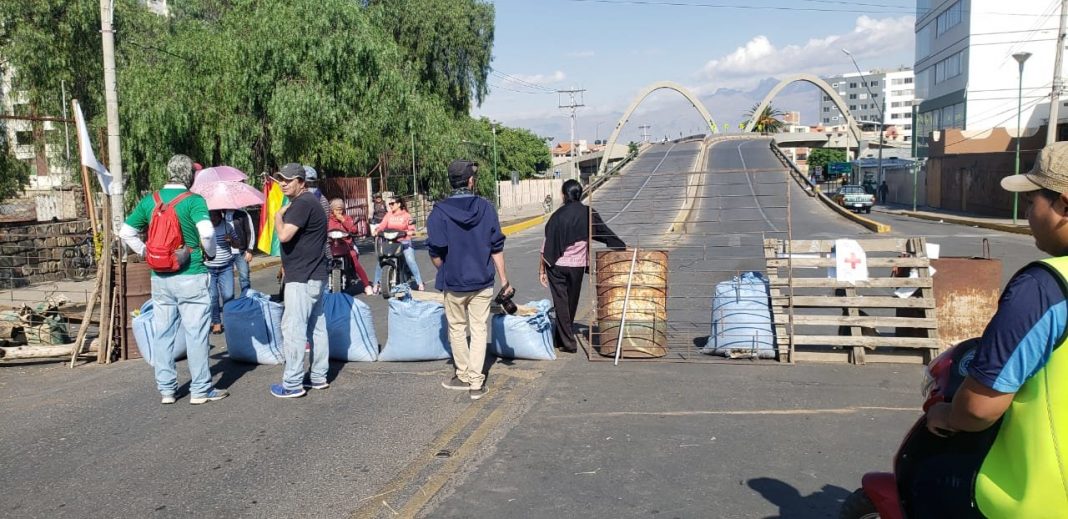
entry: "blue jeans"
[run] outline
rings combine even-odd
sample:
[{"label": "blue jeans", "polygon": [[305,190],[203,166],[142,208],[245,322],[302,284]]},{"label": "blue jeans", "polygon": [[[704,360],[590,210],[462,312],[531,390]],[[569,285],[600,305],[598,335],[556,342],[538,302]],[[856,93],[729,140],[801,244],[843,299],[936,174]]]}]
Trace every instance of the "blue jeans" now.
[{"label": "blue jeans", "polygon": [[[413,278],[418,285],[423,284],[419,270],[416,262],[414,248],[409,244],[404,244],[402,249],[404,258],[409,270],[411,273]],[[374,281],[375,286],[376,285],[380,284],[382,272],[381,264],[379,261],[376,266]]]},{"label": "blue jeans", "polygon": [[153,327],[156,340],[152,343],[155,377],[158,389],[163,395],[173,395],[177,389],[177,376],[173,350],[176,334],[185,333],[188,363],[191,378],[190,392],[193,397],[207,394],[212,388],[211,375],[209,367],[209,345],[208,341],[210,300],[207,274],[190,274],[164,277],[151,277],[153,310]]},{"label": "blue jeans", "polygon": [[297,390],[302,388],[304,373],[304,359],[307,342],[311,344],[311,356],[310,379],[313,383],[326,382],[329,365],[329,350],[323,302],[325,282],[318,280],[310,280],[306,283],[286,282],[284,289],[285,306],[281,324],[284,346],[285,363],[283,374],[283,386],[288,390]]},{"label": "blue jeans", "polygon": [[232,264],[221,267],[208,267],[209,275],[209,296],[211,300],[211,324],[221,324],[221,319],[222,305],[234,298],[234,277]]},{"label": "blue jeans", "polygon": [[250,270],[249,263],[245,259],[245,254],[242,252],[236,252],[234,255],[234,265],[236,266],[238,277],[239,295],[244,295],[250,287]]}]

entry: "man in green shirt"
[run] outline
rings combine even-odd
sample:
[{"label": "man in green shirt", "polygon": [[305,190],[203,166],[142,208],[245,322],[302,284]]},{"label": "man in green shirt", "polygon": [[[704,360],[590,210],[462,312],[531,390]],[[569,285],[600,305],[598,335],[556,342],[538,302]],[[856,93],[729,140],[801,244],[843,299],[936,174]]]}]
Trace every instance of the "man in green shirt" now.
[{"label": "man in green shirt", "polygon": [[[215,256],[214,231],[204,198],[195,193],[177,203],[174,209],[181,227],[184,245],[192,249],[188,262],[174,273],[152,273],[153,339],[151,346],[153,354],[153,366],[162,404],[174,404],[178,384],[174,355],[176,333],[185,333],[188,364],[191,377],[190,392],[190,404],[202,404],[228,397],[228,391],[212,388],[209,364],[209,345],[208,341],[210,301],[208,286],[208,275],[204,260]],[[156,206],[153,192],[141,200],[120,229],[119,236],[134,253],[143,255],[146,247],[140,236],[140,232],[147,230]],[[168,163],[169,182],[159,191],[161,201],[166,204],[188,190],[193,178],[193,162],[186,155],[175,155]]]}]

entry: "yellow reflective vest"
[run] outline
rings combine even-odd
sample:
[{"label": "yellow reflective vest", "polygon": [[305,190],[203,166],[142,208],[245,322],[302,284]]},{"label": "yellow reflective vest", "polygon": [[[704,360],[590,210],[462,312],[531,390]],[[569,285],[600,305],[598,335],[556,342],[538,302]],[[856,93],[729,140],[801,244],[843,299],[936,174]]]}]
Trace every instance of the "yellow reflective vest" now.
[{"label": "yellow reflective vest", "polygon": [[[1068,348],[1064,347],[1068,333],[1064,333],[1045,365],[1021,386],[1003,417],[998,433],[978,473],[975,488],[976,505],[987,518],[1068,518]],[[1042,260],[1060,280],[1063,287],[1068,287],[1068,257]]]}]

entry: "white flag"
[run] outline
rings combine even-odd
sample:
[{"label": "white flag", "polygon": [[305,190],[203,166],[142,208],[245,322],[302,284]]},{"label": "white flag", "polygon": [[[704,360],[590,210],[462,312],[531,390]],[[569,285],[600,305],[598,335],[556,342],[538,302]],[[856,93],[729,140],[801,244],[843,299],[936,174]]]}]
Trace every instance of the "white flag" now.
[{"label": "white flag", "polygon": [[852,283],[859,281],[867,280],[869,277],[867,265],[866,253],[857,241],[850,239],[836,239],[835,244],[836,272],[835,274],[838,281],[844,281]]},{"label": "white flag", "polygon": [[109,195],[113,194],[111,187],[113,177],[106,168],[96,158],[92,148],[86,124],[79,104],[77,100],[72,100],[74,113],[78,134],[81,165],[94,170],[97,174],[98,179],[105,193]]}]

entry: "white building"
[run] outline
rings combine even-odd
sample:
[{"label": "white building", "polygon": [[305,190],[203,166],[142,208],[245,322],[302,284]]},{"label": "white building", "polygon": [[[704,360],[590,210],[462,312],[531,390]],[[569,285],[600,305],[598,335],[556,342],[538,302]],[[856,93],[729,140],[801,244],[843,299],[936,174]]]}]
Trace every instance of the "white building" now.
[{"label": "white building", "polygon": [[[858,124],[877,129],[881,114],[884,127],[896,126],[903,134],[911,134],[912,127],[913,73],[911,69],[903,67],[895,70],[874,70],[861,73],[852,72],[823,78],[843,99]],[[825,126],[837,126],[846,124],[846,120],[827,94],[821,97],[819,120]]]},{"label": "white building", "polygon": [[[37,155],[34,136],[34,122],[22,119],[9,119],[3,121],[0,125],[6,132],[5,136],[15,157],[30,164],[31,170],[29,189],[34,190],[50,189],[64,184],[69,178],[66,166],[66,145],[63,134],[64,124],[47,121],[39,122],[42,137],[45,143],[42,157]],[[24,92],[15,92],[12,88],[13,72],[7,67],[0,76],[0,113],[9,116],[29,116],[28,99]],[[77,153],[75,148],[72,153]]]},{"label": "white building", "polygon": [[[916,137],[919,156],[926,156],[926,141],[930,132],[948,128],[976,131],[1002,127],[1016,135],[1017,103],[1022,100],[1021,123],[1025,135],[1047,123],[1056,47],[1059,2],[984,0],[917,0],[915,59],[916,97],[923,100],[918,108]],[[1019,66],[1013,55],[1022,52],[1031,52],[1025,63],[1021,89]],[[1062,105],[1058,118],[1064,122],[1068,109]]]}]

